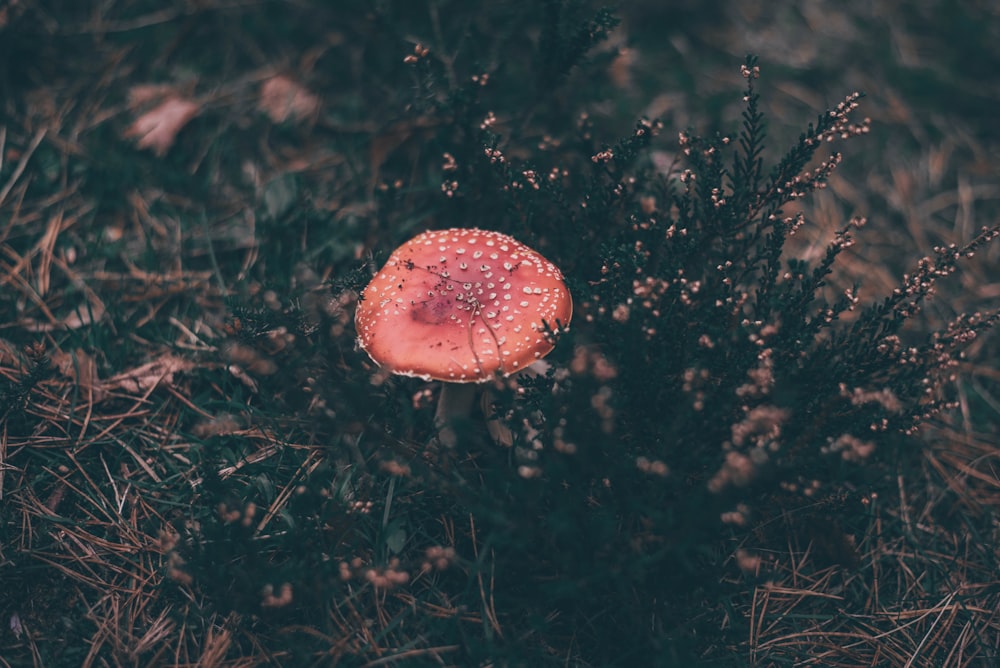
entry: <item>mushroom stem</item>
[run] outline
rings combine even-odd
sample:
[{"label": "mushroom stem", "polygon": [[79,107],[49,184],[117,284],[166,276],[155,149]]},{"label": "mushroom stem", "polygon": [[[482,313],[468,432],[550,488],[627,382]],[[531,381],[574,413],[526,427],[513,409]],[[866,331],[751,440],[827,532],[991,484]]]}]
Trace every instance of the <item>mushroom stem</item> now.
[{"label": "mushroom stem", "polygon": [[454,424],[457,420],[468,419],[471,414],[473,405],[479,389],[478,384],[470,383],[457,383],[443,382],[434,419],[436,434],[431,440],[430,446],[439,444],[452,449],[457,443],[457,436],[454,430]]},{"label": "mushroom stem", "polygon": [[[457,421],[470,419],[476,399],[480,399],[483,416],[487,418],[486,427],[494,444],[510,447],[513,443],[514,437],[509,426],[499,419],[489,419],[492,409],[493,395],[488,384],[442,382],[442,386],[434,418],[435,433],[428,445],[432,448],[442,446],[453,448],[457,443],[457,435],[454,430],[454,425]],[[551,366],[546,361],[538,360],[511,377],[532,377],[545,374]]]}]

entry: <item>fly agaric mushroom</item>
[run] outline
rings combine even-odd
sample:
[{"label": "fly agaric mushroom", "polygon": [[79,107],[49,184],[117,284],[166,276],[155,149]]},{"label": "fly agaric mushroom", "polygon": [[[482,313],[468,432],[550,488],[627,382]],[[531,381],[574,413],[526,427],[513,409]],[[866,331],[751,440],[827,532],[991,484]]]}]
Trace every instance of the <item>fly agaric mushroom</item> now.
[{"label": "fly agaric mushroom", "polygon": [[434,420],[440,442],[452,447],[456,438],[449,425],[455,418],[469,415],[476,392],[476,384],[518,372],[548,354],[555,346],[554,329],[570,324],[573,304],[559,268],[535,251],[505,234],[477,229],[453,229],[425,232],[400,246],[363,291],[355,317],[359,344],[378,365],[396,374],[444,382]]}]

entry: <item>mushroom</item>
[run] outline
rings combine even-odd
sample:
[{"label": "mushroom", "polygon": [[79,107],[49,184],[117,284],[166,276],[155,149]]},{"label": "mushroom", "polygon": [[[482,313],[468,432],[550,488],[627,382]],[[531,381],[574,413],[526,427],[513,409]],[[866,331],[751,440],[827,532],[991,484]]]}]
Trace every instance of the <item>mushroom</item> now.
[{"label": "mushroom", "polygon": [[443,382],[435,417],[438,442],[451,447],[457,440],[451,425],[455,419],[470,415],[477,384],[518,372],[548,354],[555,347],[554,329],[570,324],[573,302],[559,269],[535,251],[507,235],[478,229],[457,228],[424,232],[397,248],[363,291],[355,317],[359,344],[376,364],[396,374]]}]

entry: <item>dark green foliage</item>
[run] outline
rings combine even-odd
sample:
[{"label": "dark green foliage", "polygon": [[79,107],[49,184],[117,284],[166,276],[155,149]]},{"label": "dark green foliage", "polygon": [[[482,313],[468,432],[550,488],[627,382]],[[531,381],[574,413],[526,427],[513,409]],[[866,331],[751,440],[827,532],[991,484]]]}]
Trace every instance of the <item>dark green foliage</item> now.
[{"label": "dark green foliage", "polygon": [[[880,462],[894,461],[901,436],[945,406],[952,342],[992,326],[995,315],[962,321],[948,342],[932,338],[911,351],[894,338],[927,293],[926,282],[946,273],[960,257],[996,235],[995,230],[923,267],[887,302],[859,309],[855,285],[833,298],[827,285],[839,256],[865,221],[853,220],[839,231],[816,266],[786,255],[786,241],[805,221],[784,207],[822,186],[841,158],[825,149],[830,142],[866,133],[866,121],[854,119],[857,94],[821,116],[769,170],[764,163],[765,126],[758,104],[756,60],[744,64],[746,110],[735,152],[729,138],[681,135],[682,159],[674,171],[662,175],[645,163],[643,150],[656,135],[657,123],[639,122],[634,133],[609,147],[594,143],[585,127],[554,152],[516,160],[517,141],[487,134],[482,151],[453,183],[454,201],[501,202],[503,218],[487,223],[533,240],[569,272],[578,306],[572,336],[560,346],[557,360],[574,356],[568,376],[530,381],[528,394],[502,400],[496,414],[514,416],[510,423],[530,425],[515,443],[512,468],[487,444],[474,450],[480,484],[465,480],[450,492],[475,518],[505,566],[496,578],[497,596],[506,609],[542,609],[523,623],[546,637],[577,637],[581,655],[596,664],[643,662],[656,655],[682,660],[688,613],[673,614],[670,603],[705,595],[720,556],[711,548],[727,531],[721,516],[739,506],[735,521],[766,517],[838,494],[844,483],[866,486],[880,477]],[[419,489],[440,488],[446,481],[420,478]],[[842,550],[833,559],[847,563],[857,558]],[[516,469],[525,480],[510,479]]]},{"label": "dark green foliage", "polygon": [[27,427],[28,416],[24,411],[29,405],[32,392],[40,382],[51,374],[50,361],[45,353],[44,345],[38,342],[26,346],[23,352],[26,359],[25,366],[19,375],[13,379],[0,378],[0,424],[5,424],[10,429],[18,434]]},{"label": "dark green foliage", "polygon": [[551,87],[560,83],[563,78],[588,55],[593,47],[606,39],[610,30],[620,23],[609,8],[601,8],[593,18],[579,25],[566,26],[566,15],[570,10],[569,6],[578,3],[568,3],[561,0],[545,0],[542,4],[542,23],[538,57],[538,61],[541,65],[538,71],[538,84],[540,91],[545,91]]}]

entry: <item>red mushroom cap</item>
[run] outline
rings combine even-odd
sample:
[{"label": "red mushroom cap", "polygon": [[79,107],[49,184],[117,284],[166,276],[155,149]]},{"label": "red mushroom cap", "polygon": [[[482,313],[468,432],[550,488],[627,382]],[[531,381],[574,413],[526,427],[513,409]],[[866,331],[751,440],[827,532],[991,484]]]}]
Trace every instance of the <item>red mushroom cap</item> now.
[{"label": "red mushroom cap", "polygon": [[513,374],[551,351],[555,343],[549,329],[570,324],[573,303],[558,268],[535,251],[507,235],[490,231],[457,228],[423,233],[400,246],[364,290],[355,316],[360,345],[376,363],[398,374],[452,382],[482,382],[495,376]]}]

